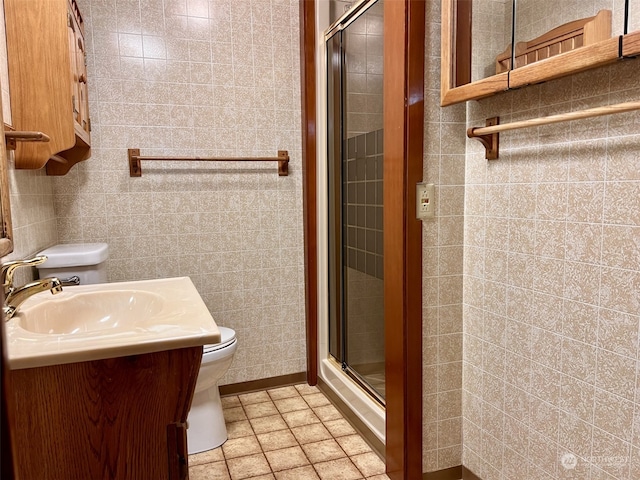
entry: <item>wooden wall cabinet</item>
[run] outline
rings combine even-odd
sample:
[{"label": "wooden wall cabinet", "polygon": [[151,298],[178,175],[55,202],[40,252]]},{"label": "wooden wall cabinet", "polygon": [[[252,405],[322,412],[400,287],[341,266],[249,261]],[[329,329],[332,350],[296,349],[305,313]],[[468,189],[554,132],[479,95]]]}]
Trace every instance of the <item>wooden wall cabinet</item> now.
[{"label": "wooden wall cabinet", "polygon": [[76,162],[87,159],[90,155],[90,128],[85,57],[84,30],[82,18],[74,0],[4,0],[5,11],[9,77],[13,127],[17,130],[41,131],[50,137],[50,142],[20,142],[17,146],[15,158],[15,168],[38,169],[46,165],[47,175],[65,175]]},{"label": "wooden wall cabinet", "polygon": [[9,372],[13,392],[14,418],[12,431],[16,478],[58,480],[81,479],[128,480],[179,480],[188,478],[188,459],[186,437],[186,423],[202,358],[202,347],[190,347],[147,354],[68,364],[13,370]]},{"label": "wooden wall cabinet", "polygon": [[[640,31],[621,36],[615,35],[610,38],[610,29],[595,36],[594,43],[512,69],[506,69],[500,73],[471,82],[471,52],[470,43],[472,19],[470,14],[473,0],[442,0],[441,63],[441,105],[446,106],[466,101],[487,97],[503,91],[543,82],[613,63],[625,57],[633,56],[640,53]],[[606,13],[606,22],[611,23],[610,13]],[[506,55],[511,57],[510,48]]]}]

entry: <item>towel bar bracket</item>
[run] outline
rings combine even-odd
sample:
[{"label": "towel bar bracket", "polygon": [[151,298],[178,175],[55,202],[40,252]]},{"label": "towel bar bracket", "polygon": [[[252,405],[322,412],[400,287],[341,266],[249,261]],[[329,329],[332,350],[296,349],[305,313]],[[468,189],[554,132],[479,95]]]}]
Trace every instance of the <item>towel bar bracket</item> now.
[{"label": "towel bar bracket", "polygon": [[[481,135],[474,134],[474,129],[478,127],[470,127],[467,131],[467,136],[470,138],[474,138],[480,141],[486,150],[485,157],[488,160],[495,160],[499,158],[499,132]],[[494,117],[486,119],[486,127],[499,125],[499,117]]]},{"label": "towel bar bracket", "polygon": [[128,156],[130,173],[130,177],[141,177],[142,173],[141,169],[140,154],[140,149],[128,149]]}]

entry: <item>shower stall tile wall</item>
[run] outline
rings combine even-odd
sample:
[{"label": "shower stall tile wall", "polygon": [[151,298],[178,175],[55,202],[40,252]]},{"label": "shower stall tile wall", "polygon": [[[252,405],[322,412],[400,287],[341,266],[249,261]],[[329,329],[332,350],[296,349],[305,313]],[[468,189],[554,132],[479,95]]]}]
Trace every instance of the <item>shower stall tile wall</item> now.
[{"label": "shower stall tile wall", "polygon": [[345,142],[346,159],[344,160],[347,174],[346,185],[346,225],[347,235],[344,236],[348,267],[379,279],[383,279],[383,129],[348,138]]}]

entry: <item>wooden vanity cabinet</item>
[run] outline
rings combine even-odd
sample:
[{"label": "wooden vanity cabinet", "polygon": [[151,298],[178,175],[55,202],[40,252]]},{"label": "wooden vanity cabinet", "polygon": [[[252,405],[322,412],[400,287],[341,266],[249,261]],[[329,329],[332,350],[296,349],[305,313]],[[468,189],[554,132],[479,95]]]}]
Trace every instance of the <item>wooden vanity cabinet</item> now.
[{"label": "wooden vanity cabinet", "polygon": [[83,21],[75,0],[4,0],[6,26],[8,62],[12,116],[12,126],[19,131],[40,131],[49,136],[50,142],[21,142],[17,145],[15,157],[15,168],[38,169],[46,165],[47,175],[65,175],[76,162],[87,159],[90,155],[90,125],[87,90],[86,60]]},{"label": "wooden vanity cabinet", "polygon": [[202,346],[101,360],[14,370],[10,371],[13,392],[14,416],[12,431],[16,478],[58,480],[80,479],[147,480],[175,480],[188,478],[188,458],[186,438],[186,423],[202,358]]}]

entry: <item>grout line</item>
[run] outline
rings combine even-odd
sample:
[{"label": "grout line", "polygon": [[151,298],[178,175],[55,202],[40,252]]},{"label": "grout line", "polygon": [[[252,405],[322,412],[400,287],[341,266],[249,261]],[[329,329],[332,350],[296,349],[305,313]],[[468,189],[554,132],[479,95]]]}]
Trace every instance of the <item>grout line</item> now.
[{"label": "grout line", "polygon": [[[287,430],[292,435],[303,454],[315,472],[319,476],[319,472],[316,467],[317,464],[339,460],[346,458],[349,462],[359,473],[363,479],[367,478],[360,468],[353,461],[351,457],[372,452],[371,448],[366,452],[359,453],[354,455],[348,455],[346,451],[337,440],[338,438],[342,438],[347,436],[356,435],[361,438],[363,437],[353,428],[354,432],[346,435],[341,435],[337,437],[326,427],[326,422],[319,418],[320,423],[316,423],[304,425],[300,425],[300,427],[307,427],[313,425],[322,425],[330,435],[330,438],[313,442],[305,443],[304,445],[309,445],[329,440],[333,440],[344,454],[344,456],[336,459],[324,460],[313,464],[302,447],[303,446],[293,432],[291,428],[282,415],[275,404],[275,400],[284,400],[298,398],[302,398],[308,407],[308,409],[315,413],[315,409],[327,406],[333,406],[327,397],[329,403],[314,407],[310,405],[305,397],[311,395],[315,395],[319,393],[326,397],[319,389],[307,395],[304,395],[296,389],[296,393],[294,396],[274,399],[268,390],[264,390],[269,396],[271,403],[273,403],[279,415],[287,426],[286,429],[269,432],[264,432],[268,434]],[[273,469],[260,442],[248,416],[245,408],[245,404],[240,400],[240,395],[235,395],[244,414],[250,426],[253,433],[253,437],[256,438],[262,454],[265,458],[272,474],[277,473]],[[221,450],[224,462],[230,477],[232,478],[224,451],[225,450]],[[342,420],[349,423],[347,419],[340,413],[340,417],[332,420],[326,420],[329,422],[336,420]],[[301,465],[290,469],[278,470],[278,472],[290,470],[307,466],[308,465]],[[260,403],[268,403],[266,402],[255,402],[246,405],[254,405]],[[237,404],[229,407],[227,408],[237,408]],[[252,436],[250,435],[246,435],[242,437],[237,438],[244,438]],[[300,410],[293,410],[292,412],[306,410],[305,408]],[[283,449],[278,449],[276,450],[270,450],[270,452],[279,450]],[[216,462],[208,462],[203,465]],[[236,422],[243,421],[244,420],[236,420]],[[242,456],[233,458],[242,458]],[[286,448],[294,448],[292,447],[283,447]],[[263,417],[255,417],[259,419]]]}]

